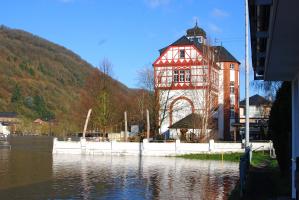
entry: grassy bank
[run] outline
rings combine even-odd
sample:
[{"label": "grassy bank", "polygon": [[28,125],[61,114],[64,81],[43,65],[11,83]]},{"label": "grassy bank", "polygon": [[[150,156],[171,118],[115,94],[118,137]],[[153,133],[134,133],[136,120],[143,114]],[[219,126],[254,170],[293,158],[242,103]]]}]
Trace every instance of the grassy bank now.
[{"label": "grassy bank", "polygon": [[177,156],[178,157],[188,159],[205,160],[219,160],[235,162],[239,162],[240,158],[242,155],[242,153],[227,153],[223,154],[189,154]]},{"label": "grassy bank", "polygon": [[264,152],[254,152],[252,158],[252,162],[248,174],[248,178],[247,178],[245,195],[240,199],[240,192],[239,183],[231,193],[229,197],[230,200],[242,199],[246,200],[253,199],[257,199],[261,200],[266,199],[274,199],[282,197],[288,197],[290,194],[290,176],[285,174],[281,174],[279,170],[278,164],[276,159],[271,159],[268,152],[262,153]]}]

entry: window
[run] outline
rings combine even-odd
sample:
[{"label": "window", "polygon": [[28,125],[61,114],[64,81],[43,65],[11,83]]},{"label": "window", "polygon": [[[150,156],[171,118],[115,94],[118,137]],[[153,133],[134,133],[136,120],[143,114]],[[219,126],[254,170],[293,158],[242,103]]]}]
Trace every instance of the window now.
[{"label": "window", "polygon": [[235,88],[234,87],[230,87],[230,94],[234,94],[235,92]]},{"label": "window", "polygon": [[233,70],[234,70],[234,64],[230,64],[230,69]]},{"label": "window", "polygon": [[200,37],[202,36],[198,37],[198,42],[201,43],[202,43],[202,37]]},{"label": "window", "polygon": [[174,78],[173,78],[175,83],[179,82],[179,75],[178,70],[174,70]]},{"label": "window", "polygon": [[234,96],[230,96],[230,103],[231,105],[235,105],[235,96],[233,95]]},{"label": "window", "polygon": [[174,70],[173,75],[173,80],[175,83],[180,82],[190,82],[191,80],[191,71],[189,70]]},{"label": "window", "polygon": [[185,50],[180,50],[180,58],[185,58]]},{"label": "window", "polygon": [[235,89],[234,86],[235,82],[234,81],[230,81],[230,94],[234,94],[235,93]]},{"label": "window", "polygon": [[234,106],[231,106],[230,109],[230,118],[234,118],[235,117],[235,113]]},{"label": "window", "polygon": [[191,75],[190,70],[186,70],[186,80],[184,81],[189,82],[191,81]]},{"label": "window", "polygon": [[185,82],[185,70],[180,70],[180,74],[179,77],[180,77],[179,81],[181,82]]}]

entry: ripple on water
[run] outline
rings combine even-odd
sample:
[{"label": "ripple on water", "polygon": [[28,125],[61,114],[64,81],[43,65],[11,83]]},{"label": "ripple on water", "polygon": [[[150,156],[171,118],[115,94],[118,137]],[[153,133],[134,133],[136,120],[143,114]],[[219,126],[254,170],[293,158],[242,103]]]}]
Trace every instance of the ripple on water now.
[{"label": "ripple on water", "polygon": [[[38,141],[26,138],[22,143],[22,139],[17,138],[14,144],[18,146],[10,152],[6,152],[0,151],[0,187],[1,199],[15,199],[19,197],[25,197],[29,199],[124,199],[226,199],[226,196],[235,185],[238,179],[238,163],[211,161],[206,161],[188,160],[180,158],[159,157],[109,156],[57,155],[52,155],[49,148],[52,139],[37,139]],[[28,144],[33,146],[31,150]]]}]

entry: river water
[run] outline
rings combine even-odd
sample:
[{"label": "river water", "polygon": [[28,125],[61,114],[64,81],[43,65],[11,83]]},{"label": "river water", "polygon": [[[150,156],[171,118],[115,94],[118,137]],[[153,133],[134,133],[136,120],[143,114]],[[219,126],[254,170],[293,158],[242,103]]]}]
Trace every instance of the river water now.
[{"label": "river water", "polygon": [[115,156],[103,156],[97,155],[93,156],[69,155],[52,155],[52,138],[48,137],[28,137],[12,137],[9,139],[13,149],[0,149],[0,199],[95,199],[128,199],[132,200],[147,199],[227,199],[227,196],[234,187],[238,179],[238,163],[215,161],[206,161],[188,160],[180,158],[162,157]]}]

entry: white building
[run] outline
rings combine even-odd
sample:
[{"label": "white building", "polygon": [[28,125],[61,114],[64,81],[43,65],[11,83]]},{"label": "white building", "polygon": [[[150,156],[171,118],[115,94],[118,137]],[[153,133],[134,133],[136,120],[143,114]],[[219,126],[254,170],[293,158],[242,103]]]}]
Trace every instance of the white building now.
[{"label": "white building", "polygon": [[[196,23],[195,27],[187,30],[187,34],[168,46],[160,50],[160,55],[153,64],[155,76],[155,91],[160,106],[159,117],[160,133],[166,133],[173,124],[194,113],[199,114],[205,123],[203,123],[200,130],[212,131],[208,128],[208,124],[216,119],[218,122],[214,129],[216,138],[230,140],[232,129],[230,125],[238,118],[239,86],[239,63],[223,46],[209,46],[205,31],[197,26]],[[174,137],[179,133],[170,131],[171,136]],[[194,127],[189,128],[194,130]]]}]

